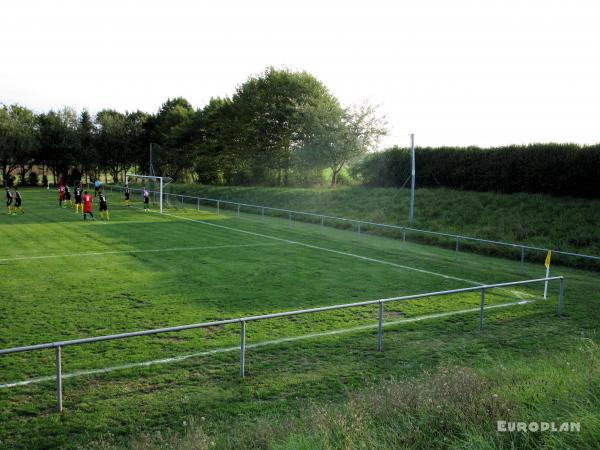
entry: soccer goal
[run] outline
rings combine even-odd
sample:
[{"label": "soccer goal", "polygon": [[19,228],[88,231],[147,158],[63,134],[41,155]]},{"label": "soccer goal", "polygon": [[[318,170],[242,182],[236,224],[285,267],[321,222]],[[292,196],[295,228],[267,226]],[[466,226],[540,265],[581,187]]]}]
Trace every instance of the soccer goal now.
[{"label": "soccer goal", "polygon": [[125,181],[127,186],[133,183],[142,185],[144,189],[148,189],[149,193],[155,197],[157,193],[159,198],[158,204],[161,215],[163,210],[164,187],[172,182],[172,178],[150,175],[143,175],[131,173],[127,173]]}]

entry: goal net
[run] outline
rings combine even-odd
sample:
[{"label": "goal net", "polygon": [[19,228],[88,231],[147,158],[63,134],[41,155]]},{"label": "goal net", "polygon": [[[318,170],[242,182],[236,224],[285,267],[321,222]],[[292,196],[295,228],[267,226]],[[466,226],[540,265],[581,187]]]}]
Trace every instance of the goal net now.
[{"label": "goal net", "polygon": [[165,207],[168,207],[168,200],[165,202],[165,187],[172,182],[172,178],[150,175],[143,175],[131,173],[127,173],[125,180],[125,188],[129,189],[131,201],[136,202],[138,201],[143,202],[147,191],[148,199],[148,204],[153,208],[158,208],[161,214],[162,214]]}]

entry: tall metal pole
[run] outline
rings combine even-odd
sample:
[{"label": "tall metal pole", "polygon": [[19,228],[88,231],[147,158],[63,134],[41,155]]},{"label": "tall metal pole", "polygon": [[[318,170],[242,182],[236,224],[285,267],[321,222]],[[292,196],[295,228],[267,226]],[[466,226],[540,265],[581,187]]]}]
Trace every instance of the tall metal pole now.
[{"label": "tall metal pole", "polygon": [[149,146],[149,174],[153,176],[155,175],[154,171],[153,162],[153,143],[150,143]]},{"label": "tall metal pole", "polygon": [[409,224],[413,225],[414,213],[414,208],[415,174],[415,157],[414,138],[414,134],[410,134],[411,142],[411,190],[410,203],[409,220]]},{"label": "tall metal pole", "polygon": [[163,177],[159,177],[160,183],[160,214],[163,214]]}]

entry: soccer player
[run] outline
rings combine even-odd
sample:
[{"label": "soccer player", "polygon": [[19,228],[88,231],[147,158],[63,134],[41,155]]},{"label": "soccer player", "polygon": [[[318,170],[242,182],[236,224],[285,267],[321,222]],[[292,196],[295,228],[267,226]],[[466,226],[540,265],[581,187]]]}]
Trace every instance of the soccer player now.
[{"label": "soccer player", "polygon": [[96,198],[98,194],[100,189],[101,189],[102,184],[100,180],[98,179],[96,179],[94,184],[95,188],[95,196]]},{"label": "soccer player", "polygon": [[83,214],[83,210],[82,199],[83,191],[81,183],[79,183],[75,189],[75,202],[76,214],[80,213],[79,212],[80,207]]},{"label": "soccer player", "polygon": [[25,210],[22,206],[22,198],[21,194],[18,189],[18,187],[15,187],[15,193],[14,191],[15,201],[15,206],[13,210],[13,214],[16,215],[16,210],[18,209],[21,213],[22,215],[25,214]]},{"label": "soccer player", "polygon": [[147,189],[145,187],[143,191],[144,205],[144,211],[147,212],[149,211],[149,193]]},{"label": "soccer player", "polygon": [[87,214],[90,214],[91,220],[95,220],[93,215],[92,208],[93,196],[89,195],[87,191],[84,191],[84,194],[82,198],[83,202],[83,216],[84,220],[87,220]]},{"label": "soccer player", "polygon": [[65,189],[64,194],[64,201],[67,202],[69,207],[72,207],[73,205],[70,189],[68,185],[65,185],[64,188]]},{"label": "soccer player", "polygon": [[65,188],[61,183],[58,188],[59,198],[59,207],[63,207],[63,203],[65,198]]},{"label": "soccer player", "polygon": [[6,187],[6,198],[7,214],[9,215],[12,213],[13,209],[12,205],[13,199],[13,193],[11,192],[9,187]]},{"label": "soccer player", "polygon": [[99,198],[100,204],[99,208],[100,210],[101,220],[109,220],[109,214],[107,204],[106,197],[102,189],[99,192]]},{"label": "soccer player", "polygon": [[124,202],[127,207],[131,206],[130,205],[130,189],[127,184],[126,184],[124,188]]}]

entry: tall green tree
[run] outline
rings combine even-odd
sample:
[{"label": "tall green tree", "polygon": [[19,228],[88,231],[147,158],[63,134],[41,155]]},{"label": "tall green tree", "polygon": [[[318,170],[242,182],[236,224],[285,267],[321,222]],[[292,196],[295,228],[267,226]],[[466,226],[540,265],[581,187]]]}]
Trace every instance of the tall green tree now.
[{"label": "tall green tree", "polygon": [[12,141],[10,127],[11,129],[10,120],[10,114],[8,106],[2,104],[0,107],[0,166],[2,173],[2,178],[3,184],[6,184],[11,173],[16,167],[16,162],[14,157],[14,153],[11,141]]},{"label": "tall green tree", "polygon": [[79,141],[77,133],[78,129],[78,123],[76,111],[71,108],[66,107],[57,111],[52,110],[38,116],[40,150],[39,157],[39,162],[48,166],[52,171],[55,185],[59,175],[67,176],[69,170],[73,167],[78,149]]},{"label": "tall green tree", "polygon": [[35,114],[29,109],[16,104],[8,106],[3,105],[0,109],[0,164],[2,167],[3,180],[7,180],[13,170],[17,168],[21,168],[21,181],[25,180],[25,175],[36,156],[38,140],[37,120]]},{"label": "tall green tree", "polygon": [[98,161],[98,156],[95,145],[96,129],[92,117],[88,110],[83,110],[79,116],[77,129],[78,139],[78,151],[75,159],[76,159],[81,174],[86,174],[87,176],[96,177],[97,175]]},{"label": "tall green tree", "polygon": [[193,116],[195,112],[192,106],[186,99],[180,97],[172,99],[168,99],[161,107],[155,116],[148,121],[147,129],[150,142],[158,144],[153,155],[153,165],[157,171],[176,180],[181,180],[192,165],[193,155],[189,146],[184,145],[188,143],[180,138],[185,135],[185,130],[189,121]]},{"label": "tall green tree", "polygon": [[378,116],[376,107],[366,103],[350,108],[342,109],[335,101],[318,103],[305,108],[304,151],[310,159],[321,162],[332,171],[331,186],[336,187],[340,172],[352,161],[372,150],[383,136],[387,133],[385,118]]},{"label": "tall green tree", "polygon": [[326,87],[313,76],[305,72],[295,72],[270,68],[262,74],[249,79],[238,88],[232,99],[236,112],[236,124],[242,146],[246,153],[238,156],[249,161],[253,172],[253,181],[264,181],[269,175],[264,171],[273,170],[276,174],[276,184],[289,185],[289,175],[294,166],[295,154],[302,144],[305,111],[308,106],[315,105],[331,97]]}]

